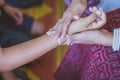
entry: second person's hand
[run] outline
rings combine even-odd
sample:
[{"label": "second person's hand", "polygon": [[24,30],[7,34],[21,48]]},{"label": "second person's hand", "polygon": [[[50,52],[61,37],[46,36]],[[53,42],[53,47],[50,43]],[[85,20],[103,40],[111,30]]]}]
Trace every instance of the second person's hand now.
[{"label": "second person's hand", "polygon": [[57,31],[56,36],[55,34],[55,38],[59,38],[64,39],[62,38],[66,37],[66,35],[68,32],[68,28],[71,22],[74,18],[75,15],[79,15],[79,17],[82,16],[82,15],[84,12],[87,6],[86,2],[87,4],[87,0],[82,1],[84,0],[72,0],[72,2],[68,9],[64,12],[63,17],[62,15],[61,25],[56,27],[56,26],[49,30],[50,31],[55,31],[53,30]]}]

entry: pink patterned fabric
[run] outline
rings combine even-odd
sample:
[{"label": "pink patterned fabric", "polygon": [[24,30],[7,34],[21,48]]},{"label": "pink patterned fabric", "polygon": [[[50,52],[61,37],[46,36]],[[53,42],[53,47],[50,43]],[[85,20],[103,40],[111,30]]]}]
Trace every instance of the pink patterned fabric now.
[{"label": "pink patterned fabric", "polygon": [[[116,52],[113,52],[112,48],[110,47],[103,46],[99,45],[87,45],[79,44],[75,44],[71,46],[70,47],[64,57],[64,58],[56,72],[54,76],[56,80],[120,80],[120,51]],[[104,28],[112,32],[114,28],[120,27],[120,9],[117,9],[117,10],[107,13],[107,17],[108,21],[104,26],[103,28]]]}]

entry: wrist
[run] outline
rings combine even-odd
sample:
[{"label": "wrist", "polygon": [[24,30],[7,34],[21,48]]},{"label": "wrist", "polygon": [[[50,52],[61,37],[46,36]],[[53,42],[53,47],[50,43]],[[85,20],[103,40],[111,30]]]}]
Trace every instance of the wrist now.
[{"label": "wrist", "polygon": [[50,37],[52,37],[57,41],[58,45],[64,45],[64,41],[65,43],[67,39],[66,38],[60,39],[61,38],[56,39],[55,37],[56,31],[48,31],[46,34]]},{"label": "wrist", "polygon": [[83,15],[81,14],[86,10],[87,6],[87,2],[86,1],[76,0],[75,1],[73,0],[71,4],[67,10],[70,10],[68,11],[72,12],[73,16],[77,14]]},{"label": "wrist", "polygon": [[103,37],[101,39],[103,40],[100,40],[104,42],[103,43],[102,45],[108,46],[112,46],[113,42],[113,33],[107,32],[109,31],[102,31]]},{"label": "wrist", "polygon": [[72,0],[72,3],[77,4],[83,4],[87,5],[87,0]]}]

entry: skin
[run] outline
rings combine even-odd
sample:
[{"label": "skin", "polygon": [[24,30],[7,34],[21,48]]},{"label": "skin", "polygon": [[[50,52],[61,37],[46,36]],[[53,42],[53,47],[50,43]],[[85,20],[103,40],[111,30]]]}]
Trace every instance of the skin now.
[{"label": "skin", "polygon": [[52,31],[56,30],[57,32],[55,36],[55,38],[59,38],[64,39],[62,38],[66,37],[67,31],[68,33],[68,28],[70,24],[73,19],[74,16],[77,15],[82,16],[82,15],[84,12],[87,6],[87,0],[72,0],[72,2],[68,9],[65,11],[62,17],[63,20],[61,26],[57,27],[54,27],[48,31]]},{"label": "skin", "polygon": [[[72,44],[76,43],[81,44],[94,44],[108,46],[112,46],[113,42],[113,34],[109,32],[106,30],[91,30],[89,31],[85,31],[81,33],[76,34],[72,36],[71,37],[72,42],[70,43]],[[98,37],[99,35],[99,39]]]},{"label": "skin", "polygon": [[47,35],[43,35],[43,36],[27,42],[14,46],[7,48],[0,48],[0,70],[3,71],[9,71],[16,68],[29,62],[34,60],[34,59],[38,58],[49,51],[58,46],[57,40],[53,39],[55,38],[49,37]]},{"label": "skin", "polygon": [[[107,46],[112,46],[113,42],[113,33],[108,32],[107,30],[102,30],[98,28],[101,28],[106,22],[106,16],[105,12],[101,9],[93,7],[94,8],[90,8],[91,12],[92,12],[94,13],[95,11],[98,16],[97,20],[89,24],[87,28],[86,27],[86,31],[84,28],[81,29],[80,24],[81,21],[80,20],[74,21],[76,22],[71,23],[70,28],[71,30],[75,29],[79,31],[78,32],[77,34],[72,34],[68,40],[71,44],[77,43],[82,44],[95,44]],[[81,30],[83,30],[85,31],[81,32]],[[85,21],[87,21],[86,19]],[[98,37],[99,35],[99,39]],[[97,29],[99,30],[96,30]]]},{"label": "skin", "polygon": [[[71,29],[74,34],[74,30],[73,32],[74,29],[76,33],[79,32],[87,30],[98,29],[102,27],[106,22],[106,15],[104,11],[100,8],[92,7],[89,8],[89,10],[93,13],[87,17],[78,19],[78,20],[72,22],[69,27],[70,30],[68,32],[69,35],[73,34],[71,32]],[[88,24],[89,25],[86,25],[86,21]],[[83,26],[81,26],[82,23]],[[72,34],[69,34],[70,33]]]}]

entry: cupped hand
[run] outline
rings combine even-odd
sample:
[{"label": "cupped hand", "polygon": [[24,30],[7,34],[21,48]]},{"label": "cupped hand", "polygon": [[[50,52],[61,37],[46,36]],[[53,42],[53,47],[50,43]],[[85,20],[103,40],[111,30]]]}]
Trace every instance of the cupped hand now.
[{"label": "cupped hand", "polygon": [[21,12],[20,13],[19,9],[6,4],[3,9],[4,9],[5,12],[15,20],[17,25],[18,25],[22,24],[23,20],[23,16]]},{"label": "cupped hand", "polygon": [[90,6],[89,10],[92,12],[97,14],[98,15],[97,20],[91,23],[88,27],[88,29],[98,29],[102,27],[103,27],[103,26],[107,21],[106,14],[103,10],[102,8],[97,8],[95,7],[91,8]]},{"label": "cupped hand", "polygon": [[107,46],[112,46],[113,40],[113,34],[109,32],[106,30],[91,30],[89,31],[85,31],[80,33],[74,34],[69,37],[67,41],[68,44],[72,44],[76,43],[81,44],[95,44]]},{"label": "cupped hand", "polygon": [[94,29],[98,29],[102,27],[106,22],[106,15],[103,10],[99,8],[93,7],[94,8],[90,8],[90,10],[92,13],[92,14],[86,17],[82,18],[81,18],[78,20],[72,22],[69,28],[68,34],[71,34],[69,35],[76,33],[87,30]]}]

